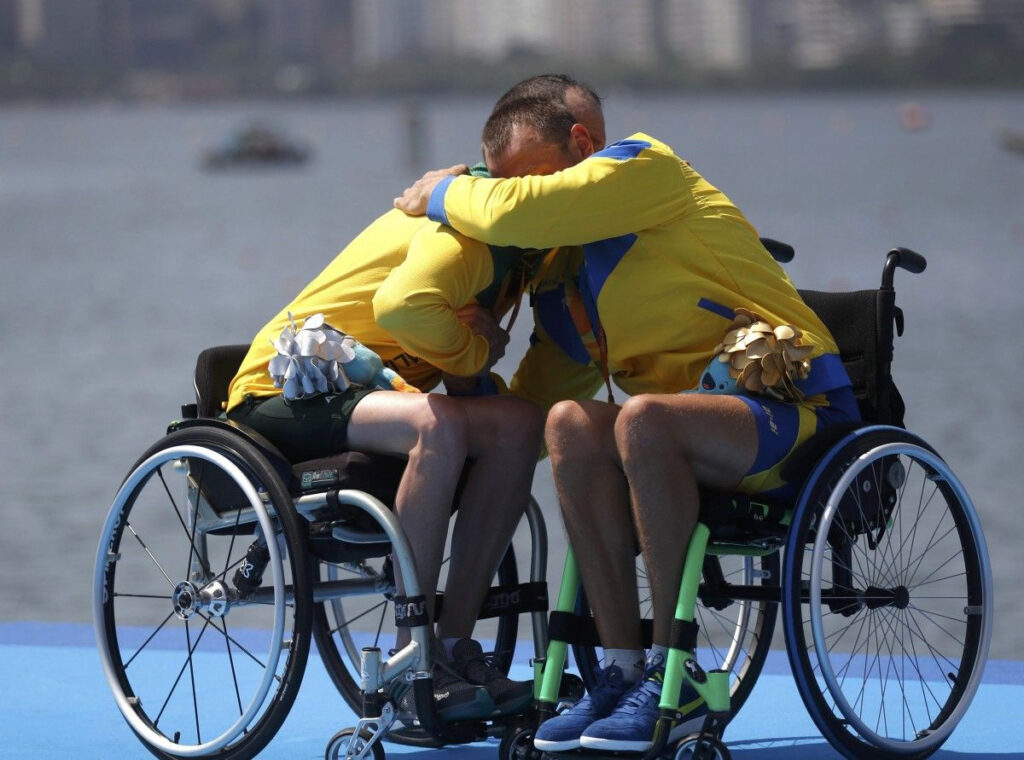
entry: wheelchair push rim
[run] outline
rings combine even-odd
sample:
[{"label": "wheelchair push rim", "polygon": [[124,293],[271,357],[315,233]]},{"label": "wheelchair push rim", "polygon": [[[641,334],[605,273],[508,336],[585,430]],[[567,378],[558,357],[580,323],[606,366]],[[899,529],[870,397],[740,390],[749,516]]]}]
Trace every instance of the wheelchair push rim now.
[{"label": "wheelchair push rim", "polygon": [[[139,738],[152,753],[172,757],[246,757],[255,754],[269,739],[290,707],[296,689],[286,682],[301,677],[308,651],[308,611],[303,635],[302,611],[297,610],[292,588],[309,592],[282,550],[294,555],[296,521],[273,506],[281,491],[279,484],[266,484],[258,490],[250,479],[253,468],[252,452],[223,435],[180,431],[154,446],[136,465],[118,491],[104,525],[97,553],[93,589],[94,627],[103,670],[120,712]],[[212,467],[231,480],[244,504],[232,516],[209,520],[199,512],[203,496],[202,477],[190,492],[190,470],[198,464],[203,473]],[[240,529],[276,538],[265,542],[269,559],[261,587],[251,598],[241,598],[230,585],[232,573],[244,559],[248,541],[236,541]],[[221,695],[228,704],[211,705],[209,688],[227,679],[229,694]],[[150,505],[168,504],[170,516],[151,517]],[[233,625],[240,615],[243,621],[258,620],[261,628],[252,630]],[[186,492],[177,499],[168,483],[176,479]],[[286,585],[285,568],[292,570],[294,587]],[[167,546],[185,547],[188,560]],[[289,606],[297,621],[289,627]],[[249,613],[229,613],[249,606]],[[218,529],[231,537],[214,536]],[[261,481],[273,477],[264,471]]]},{"label": "wheelchair push rim", "polygon": [[[811,477],[797,512],[788,550],[784,599],[787,647],[803,700],[823,734],[847,756],[924,757],[938,749],[963,717],[980,683],[991,635],[992,613],[991,574],[981,526],[968,495],[942,459],[916,437],[900,429],[881,427],[851,435]],[[828,490],[828,499],[815,499],[819,478]],[[834,478],[826,477],[837,463],[842,472]]]}]

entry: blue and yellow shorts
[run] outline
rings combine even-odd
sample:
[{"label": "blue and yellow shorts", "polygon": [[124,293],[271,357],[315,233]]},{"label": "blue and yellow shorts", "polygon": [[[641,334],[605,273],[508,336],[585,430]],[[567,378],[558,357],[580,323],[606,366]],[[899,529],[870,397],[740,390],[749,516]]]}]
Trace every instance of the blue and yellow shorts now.
[{"label": "blue and yellow shorts", "polygon": [[795,488],[782,479],[781,472],[792,452],[816,432],[834,424],[859,420],[861,416],[851,387],[846,386],[815,396],[811,396],[798,404],[779,401],[760,395],[737,395],[753,411],[758,433],[758,452],[755,462],[735,490],[745,493],[768,493],[781,497],[795,496]]}]

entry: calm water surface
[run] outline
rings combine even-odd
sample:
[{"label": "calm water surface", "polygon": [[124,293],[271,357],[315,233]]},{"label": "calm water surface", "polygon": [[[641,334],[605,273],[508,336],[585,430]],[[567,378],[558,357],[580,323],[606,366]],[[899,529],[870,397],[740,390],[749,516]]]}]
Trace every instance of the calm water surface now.
[{"label": "calm water surface", "polygon": [[[0,619],[88,621],[91,575],[99,528],[120,478],[189,399],[193,359],[204,346],[245,341],[413,178],[428,168],[477,159],[478,132],[491,104],[485,99],[450,99],[412,105],[402,100],[206,106],[120,106],[4,107],[0,112],[0,324],[3,351],[0,480],[3,484]],[[645,98],[612,92],[606,104],[610,136],[646,131],[667,142],[737,203],[763,234],[792,242],[798,257],[787,267],[798,286],[818,289],[876,287],[885,251],[897,244],[915,248],[930,260],[925,274],[897,276],[898,300],[907,313],[907,334],[897,347],[895,374],[909,403],[908,425],[936,447],[964,480],[982,516],[997,579],[995,656],[1024,658],[1024,596],[1017,568],[1024,535],[1021,517],[1022,343],[1024,260],[1024,158],[1000,150],[996,136],[1002,125],[1024,129],[1024,93]],[[315,145],[315,159],[301,170],[206,173],[197,166],[200,153],[254,117],[272,122]],[[540,465],[534,490],[548,515],[554,546],[548,580],[557,580],[563,549],[547,465]],[[900,126],[900,107],[915,98],[931,119],[928,129],[911,133]],[[500,368],[508,375],[526,341],[525,320],[517,342]],[[409,140],[409,121],[418,121],[417,140]]]}]

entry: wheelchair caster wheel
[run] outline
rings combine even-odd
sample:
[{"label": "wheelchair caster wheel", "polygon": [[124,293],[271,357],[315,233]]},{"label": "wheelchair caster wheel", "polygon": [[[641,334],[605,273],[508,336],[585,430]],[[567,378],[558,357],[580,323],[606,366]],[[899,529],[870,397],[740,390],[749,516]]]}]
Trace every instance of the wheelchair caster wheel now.
[{"label": "wheelchair caster wheel", "polygon": [[[328,743],[325,753],[325,760],[344,760],[351,754],[351,758],[366,757],[367,746],[373,737],[369,733],[364,731],[357,735],[354,726],[342,730],[335,734]],[[385,760],[385,750],[379,741],[369,745],[369,755],[372,755],[373,760]]]},{"label": "wheelchair caster wheel", "polygon": [[731,756],[726,746],[721,740],[711,737],[702,738],[700,734],[691,734],[678,742],[674,756],[674,760],[730,760]]},{"label": "wheelchair caster wheel", "polygon": [[531,727],[520,727],[506,733],[499,746],[498,754],[499,760],[539,760],[544,755],[534,747],[533,740],[535,729]]}]

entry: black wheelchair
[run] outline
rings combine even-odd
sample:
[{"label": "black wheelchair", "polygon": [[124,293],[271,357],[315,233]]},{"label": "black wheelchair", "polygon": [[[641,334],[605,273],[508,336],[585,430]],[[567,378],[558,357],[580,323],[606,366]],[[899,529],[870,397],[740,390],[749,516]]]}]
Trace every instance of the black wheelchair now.
[{"label": "black wheelchair", "polygon": [[[157,757],[251,758],[273,738],[294,703],[313,639],[331,679],[353,712],[362,715],[374,700],[393,709],[384,686],[411,681],[418,717],[409,725],[388,721],[388,739],[424,747],[475,741],[504,732],[504,720],[441,723],[434,708],[428,629],[411,549],[390,508],[406,461],[351,452],[307,462],[291,463],[257,432],[218,416],[230,382],[249,346],[207,348],[198,358],[194,376],[196,403],[182,407],[183,417],[136,461],[117,493],[102,532],[94,574],[94,622],[103,668],[119,709],[138,739]],[[530,614],[537,657],[547,649],[546,530],[539,507],[531,497],[524,519],[530,534],[529,580],[521,583],[513,545],[507,549],[479,617],[493,620],[494,658],[507,673],[513,657],[521,614]],[[391,652],[399,623],[411,631],[412,644]],[[396,565],[406,583],[406,596],[396,594]],[[443,610],[443,593],[438,593],[435,615]],[[378,742],[371,751],[384,753]]]},{"label": "black wheelchair", "polygon": [[[853,384],[864,422],[820,431],[795,452],[783,476],[789,483],[802,484],[796,500],[788,503],[757,496],[706,491],[701,494],[700,519],[687,551],[657,727],[645,758],[729,758],[722,733],[748,697],[765,663],[781,605],[787,655],[801,698],[825,739],[849,758],[924,758],[939,748],[962,718],[979,686],[992,632],[992,578],[978,515],[961,483],[931,446],[903,428],[905,406],[891,375],[894,334],[903,335],[904,313],[895,305],[894,274],[898,267],[918,274],[926,268],[923,256],[901,247],[887,254],[880,289],[841,293],[801,291],[801,295],[831,329]],[[530,760],[544,756],[532,746],[536,726],[559,710],[555,690],[570,646],[588,690],[597,682],[596,631],[571,551],[549,628],[550,642],[537,699],[537,719],[510,732],[499,747],[501,760]],[[682,719],[676,695],[686,682],[707,702],[708,712],[695,729]],[[651,613],[642,562],[637,562],[642,617]],[[777,260],[790,260],[792,248],[763,240]],[[642,620],[650,645],[650,618]]]}]

